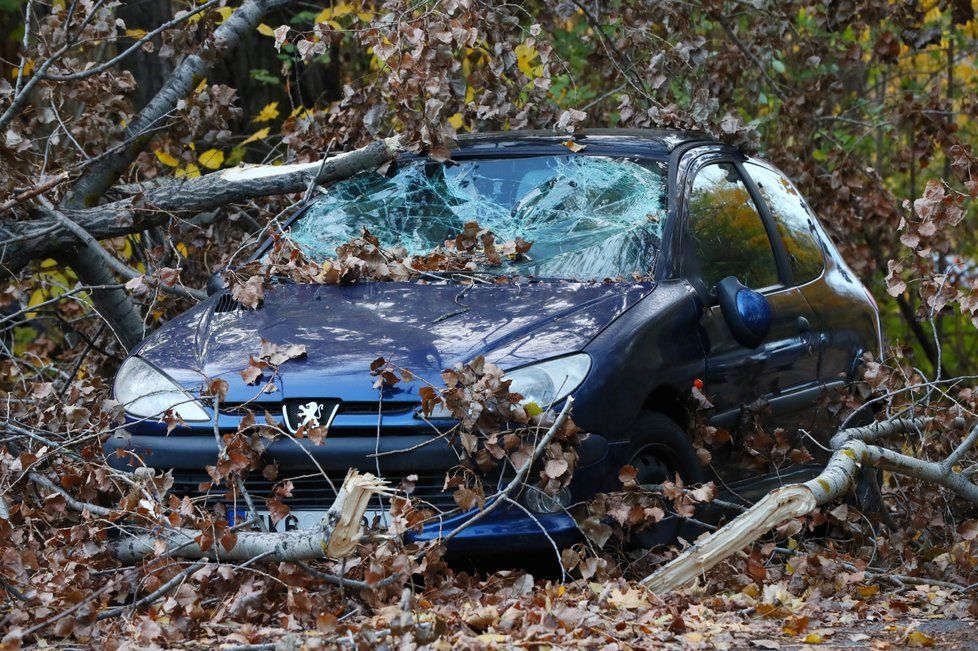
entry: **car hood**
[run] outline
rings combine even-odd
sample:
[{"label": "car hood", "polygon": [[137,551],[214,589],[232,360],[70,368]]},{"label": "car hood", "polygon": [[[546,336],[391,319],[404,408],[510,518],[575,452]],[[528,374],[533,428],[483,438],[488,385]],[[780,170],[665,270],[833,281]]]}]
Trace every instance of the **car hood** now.
[{"label": "car hood", "polygon": [[[372,400],[378,396],[368,369],[379,356],[419,377],[419,381],[400,384],[390,392],[414,394],[423,380],[441,386],[440,371],[482,355],[505,369],[580,350],[600,331],[650,291],[652,283],[588,283],[536,281],[532,282],[465,286],[449,283],[367,283],[344,286],[303,284],[278,286],[267,291],[261,308],[254,310],[237,309],[226,295],[213,297],[155,332],[136,352],[190,390],[197,391],[207,379],[222,378],[229,382],[228,402],[326,396]],[[283,363],[274,379],[278,391],[260,395],[259,386],[247,386],[239,374],[252,356],[257,357],[262,338],[278,345],[305,344],[307,355]]]}]

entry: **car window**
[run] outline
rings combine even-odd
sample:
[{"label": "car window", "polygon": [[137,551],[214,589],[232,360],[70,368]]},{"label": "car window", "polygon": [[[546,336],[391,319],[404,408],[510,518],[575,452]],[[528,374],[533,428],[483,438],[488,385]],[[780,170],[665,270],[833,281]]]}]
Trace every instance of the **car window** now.
[{"label": "car window", "polygon": [[824,265],[824,260],[822,251],[814,235],[814,224],[809,210],[800,194],[790,181],[782,175],[764,166],[748,163],[747,168],[748,172],[757,185],[763,198],[774,218],[786,251],[796,284],[801,284],[812,280],[820,275]]},{"label": "car window", "polygon": [[665,161],[633,161],[593,155],[540,156],[468,159],[443,164],[423,159],[393,164],[384,174],[372,170],[338,182],[292,226],[288,236],[313,258],[319,260],[335,256],[336,247],[358,235],[364,226],[387,247],[403,246],[411,255],[428,252],[460,232],[466,222],[475,221],[495,234],[498,244],[521,237],[532,244],[528,259],[517,262],[505,261],[500,273],[571,279],[590,280],[649,273],[659,247],[667,211],[668,183]]},{"label": "car window", "polygon": [[702,281],[710,288],[727,276],[735,276],[746,286],[757,289],[778,284],[779,280],[776,263],[770,241],[762,219],[740,175],[731,163],[711,164],[697,172],[688,204],[688,227],[692,251],[697,259]]}]

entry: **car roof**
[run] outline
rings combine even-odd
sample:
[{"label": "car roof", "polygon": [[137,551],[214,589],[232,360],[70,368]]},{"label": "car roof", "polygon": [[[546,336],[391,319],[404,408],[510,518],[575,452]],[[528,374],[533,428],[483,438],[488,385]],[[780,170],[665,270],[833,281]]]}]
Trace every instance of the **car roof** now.
[{"label": "car roof", "polygon": [[584,129],[572,134],[543,130],[505,131],[459,134],[456,149],[452,152],[452,156],[483,155],[524,155],[551,153],[567,151],[563,144],[569,140],[586,147],[593,147],[602,153],[613,152],[620,155],[667,156],[676,148],[687,143],[712,143],[716,141],[705,134],[696,132],[665,129]]}]

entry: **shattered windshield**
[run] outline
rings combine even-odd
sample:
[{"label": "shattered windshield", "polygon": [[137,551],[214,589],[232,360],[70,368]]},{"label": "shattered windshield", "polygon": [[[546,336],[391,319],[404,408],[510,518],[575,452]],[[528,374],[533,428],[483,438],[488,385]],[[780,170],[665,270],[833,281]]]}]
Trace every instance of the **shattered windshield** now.
[{"label": "shattered windshield", "polygon": [[387,247],[404,246],[410,254],[428,253],[461,231],[464,224],[471,221],[491,230],[501,243],[521,237],[532,243],[528,261],[505,262],[502,273],[585,280],[650,273],[661,237],[667,206],[667,181],[665,163],[650,161],[639,162],[588,155],[565,155],[465,160],[447,163],[419,160],[393,165],[383,174],[371,171],[338,182],[292,226],[289,236],[310,256],[319,260],[336,256],[336,247],[359,235],[364,226]]}]

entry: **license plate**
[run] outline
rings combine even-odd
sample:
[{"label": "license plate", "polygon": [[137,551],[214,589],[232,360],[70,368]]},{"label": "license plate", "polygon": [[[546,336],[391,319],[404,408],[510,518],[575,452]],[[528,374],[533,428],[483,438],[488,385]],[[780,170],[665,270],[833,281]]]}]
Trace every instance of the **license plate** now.
[{"label": "license plate", "polygon": [[[266,525],[269,532],[281,532],[297,530],[318,528],[321,521],[326,511],[293,510],[284,518],[273,524],[271,515],[266,511],[258,510],[257,515]],[[379,509],[367,509],[364,517],[367,523],[371,525],[376,522],[381,526],[387,526],[389,514]],[[249,518],[249,513],[247,509],[228,509],[227,514],[229,526],[234,526],[238,523],[246,522]]]}]

